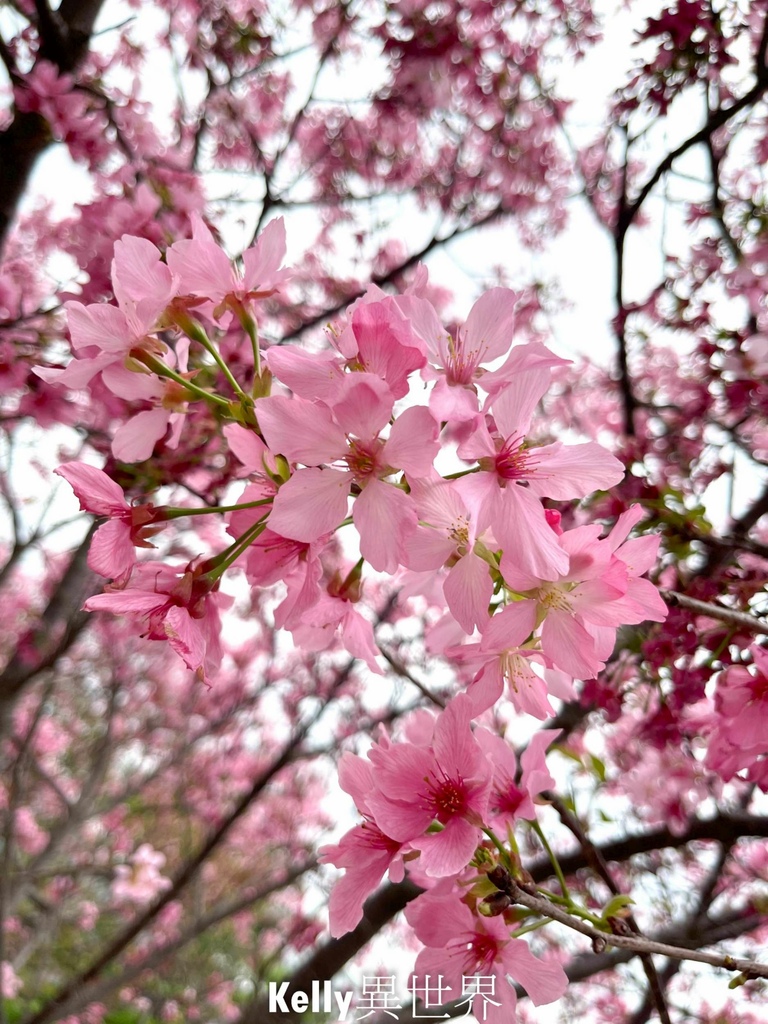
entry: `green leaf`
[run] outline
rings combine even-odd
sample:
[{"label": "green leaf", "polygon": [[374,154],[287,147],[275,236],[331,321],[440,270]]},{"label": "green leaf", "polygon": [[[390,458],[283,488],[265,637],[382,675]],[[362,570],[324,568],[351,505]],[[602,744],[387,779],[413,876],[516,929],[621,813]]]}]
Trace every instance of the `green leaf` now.
[{"label": "green leaf", "polygon": [[634,905],[634,900],[626,894],[620,894],[613,897],[603,908],[600,915],[603,920],[619,915],[621,911],[630,906]]}]

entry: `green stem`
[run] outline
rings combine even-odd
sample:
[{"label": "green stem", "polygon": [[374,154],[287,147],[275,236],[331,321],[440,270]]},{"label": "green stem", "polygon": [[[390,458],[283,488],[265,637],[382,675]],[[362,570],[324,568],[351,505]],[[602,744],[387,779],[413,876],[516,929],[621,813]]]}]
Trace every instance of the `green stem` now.
[{"label": "green stem", "polygon": [[270,497],[256,501],[243,503],[227,506],[213,506],[201,508],[196,508],[166,507],[163,511],[163,519],[174,519],[189,516],[193,516],[217,513],[224,513],[259,507],[273,503],[273,498]]},{"label": "green stem", "polygon": [[260,349],[258,339],[258,326],[256,321],[250,313],[243,306],[238,303],[235,311],[241,325],[247,334],[250,340],[254,361],[254,371],[256,380],[261,377]]},{"label": "green stem", "polygon": [[537,834],[551,862],[562,891],[564,897],[570,902],[571,898],[567,884],[558,860],[545,836],[541,827],[537,821],[530,823]]},{"label": "green stem", "polygon": [[256,523],[249,527],[237,541],[213,560],[215,565],[203,575],[213,582],[220,578],[235,561],[266,528],[266,514]]},{"label": "green stem", "polygon": [[482,830],[493,843],[506,862],[509,857],[509,853],[491,828],[482,827]]},{"label": "green stem", "polygon": [[583,908],[578,904],[574,902],[572,898],[559,895],[543,887],[537,887],[537,892],[547,900],[557,906],[562,907],[574,916],[581,918],[589,922],[600,930],[604,931],[606,927],[605,921]]},{"label": "green stem", "polygon": [[145,365],[153,372],[162,377],[167,377],[175,381],[197,397],[229,408],[229,403],[226,399],[200,388],[169,367],[162,361],[147,353],[143,353],[137,359]]},{"label": "green stem", "polygon": [[510,933],[510,937],[515,938],[519,938],[528,933],[539,929],[550,923],[552,919],[544,918],[526,926],[516,929]]},{"label": "green stem", "polygon": [[226,378],[235,393],[243,400],[250,403],[250,399],[242,389],[229,368],[222,358],[216,347],[206,335],[204,330],[200,326],[200,332],[196,335],[196,339],[210,354]]}]

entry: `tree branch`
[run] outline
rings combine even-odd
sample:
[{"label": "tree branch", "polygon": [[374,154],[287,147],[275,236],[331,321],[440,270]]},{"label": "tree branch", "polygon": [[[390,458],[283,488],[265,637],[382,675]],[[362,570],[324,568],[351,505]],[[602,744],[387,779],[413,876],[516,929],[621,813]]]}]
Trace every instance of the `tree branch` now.
[{"label": "tree branch", "polygon": [[702,963],[729,971],[745,974],[749,978],[768,978],[768,964],[762,964],[756,961],[733,957],[727,954],[712,954],[672,945],[635,934],[610,934],[600,931],[587,922],[573,916],[548,900],[526,891],[509,876],[505,880],[494,881],[498,888],[514,901],[590,938],[597,949],[604,949],[608,946],[629,950],[636,954],[649,954],[656,953],[665,957]]},{"label": "tree branch", "polygon": [[761,635],[768,635],[768,623],[752,615],[732,609],[698,600],[677,592],[661,589],[660,592],[665,601],[672,607],[677,606],[691,611],[697,614],[721,621],[740,630]]}]

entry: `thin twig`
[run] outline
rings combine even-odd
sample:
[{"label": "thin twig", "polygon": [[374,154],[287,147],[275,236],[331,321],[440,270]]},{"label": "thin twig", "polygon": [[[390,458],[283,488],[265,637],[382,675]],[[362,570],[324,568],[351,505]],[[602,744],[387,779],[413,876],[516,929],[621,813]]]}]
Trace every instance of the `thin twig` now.
[{"label": "thin twig", "polygon": [[744,974],[748,978],[768,978],[768,964],[736,957],[727,954],[709,953],[674,946],[633,934],[622,935],[603,932],[584,921],[571,915],[547,900],[524,890],[507,874],[505,879],[500,878],[493,883],[514,901],[532,910],[590,938],[597,948],[603,949],[609,946],[630,950],[637,954],[657,954],[674,959],[694,961],[733,972]]},{"label": "thin twig", "polygon": [[710,618],[716,619],[741,630],[761,635],[768,635],[768,622],[749,614],[721,606],[701,601],[673,591],[661,589],[660,593],[668,605],[680,607]]}]

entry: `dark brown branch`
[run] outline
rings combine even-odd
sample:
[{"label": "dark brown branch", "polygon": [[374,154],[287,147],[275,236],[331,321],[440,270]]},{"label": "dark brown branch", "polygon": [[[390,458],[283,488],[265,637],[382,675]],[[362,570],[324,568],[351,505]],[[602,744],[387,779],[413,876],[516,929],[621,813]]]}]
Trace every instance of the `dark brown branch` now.
[{"label": "dark brown branch", "polygon": [[[678,158],[697,145],[705,142],[720,128],[727,124],[736,114],[758,102],[768,88],[768,71],[763,60],[759,58],[756,70],[757,80],[752,88],[727,108],[714,109],[703,126],[666,155],[643,186],[635,199],[627,204],[622,211],[617,226],[617,232],[622,236],[626,234],[652,190],[670,169]],[[763,33],[762,49],[763,53],[768,42],[768,18]]]},{"label": "dark brown branch", "polygon": [[[363,919],[355,929],[339,939],[331,939],[318,948],[306,962],[291,976],[288,990],[288,1000],[293,992],[310,992],[312,981],[331,979],[401,910],[423,890],[407,879],[397,885],[385,885],[366,901]],[[261,1024],[269,1019],[270,1024],[287,1024],[298,1019],[298,1014],[268,1013],[268,1000],[266,994],[262,994],[245,1008],[237,1024]]]},{"label": "dark brown branch", "polygon": [[[741,936],[757,929],[764,923],[764,916],[757,913],[746,913],[743,908],[724,915],[708,925],[695,941],[697,946],[708,946],[724,940]],[[570,984],[577,984],[603,972],[613,970],[621,964],[627,963],[636,955],[633,951],[621,949],[597,954],[588,953],[576,955],[564,968]],[[684,947],[697,948],[681,934],[680,928],[676,926],[655,935],[656,940]],[[433,1013],[446,1014],[451,1018],[460,1016],[466,1012],[466,999],[460,1004],[454,1002],[438,1007],[430,1008]],[[416,1015],[409,1009],[398,1014],[399,1024],[412,1024],[425,1017]],[[527,999],[527,992],[519,985],[514,985],[517,999]],[[371,1019],[373,1024],[385,1024],[392,1019],[383,1015]]]},{"label": "dark brown branch", "polygon": [[[289,979],[289,993],[296,991],[309,992],[312,979],[332,979],[395,914],[421,893],[421,889],[407,878],[400,884],[384,884],[367,902],[363,921],[356,929],[339,939],[326,941]],[[715,840],[725,843],[744,837],[768,837],[768,818],[738,812],[711,819],[693,821],[685,833],[676,836],[666,828],[595,847],[605,863],[625,861],[636,855],[667,848],[680,848],[699,840]],[[266,998],[263,994],[245,1009],[238,1024],[259,1024],[266,1019]],[[571,875],[590,866],[582,848],[572,854],[558,857],[565,876]],[[552,876],[552,866],[548,856],[527,866],[533,882],[543,882]],[[606,966],[598,966],[583,975],[585,977],[618,963],[627,961],[637,954],[633,951],[620,950],[606,955]],[[277,1024],[285,1024],[298,1019],[295,1015],[272,1015],[269,1020]],[[679,925],[674,931],[659,937],[664,941],[674,941],[682,946],[684,942],[677,942],[680,931]],[[720,939],[703,937],[698,944],[705,945]],[[600,963],[600,957],[589,956],[585,960]],[[584,960],[577,957],[574,963],[582,964]],[[738,917],[739,924],[744,915]]]},{"label": "dark brown branch", "polygon": [[[434,250],[447,243],[476,229],[492,223],[502,217],[508,211],[500,204],[471,223],[457,226],[445,236],[434,236],[418,252],[414,253],[388,272],[371,277],[371,282],[380,287],[392,284],[404,273],[423,260]],[[279,343],[285,344],[295,339],[305,331],[325,323],[341,312],[351,303],[363,294],[363,289],[348,294],[341,301],[306,319],[301,324],[285,334]]]},{"label": "dark brown branch", "polygon": [[[590,839],[574,814],[569,810],[561,799],[554,794],[546,794],[558,814],[563,824],[570,830],[577,840],[591,868],[602,880],[613,896],[621,895],[621,889],[616,882],[603,855]],[[652,957],[647,954],[641,954],[642,966],[649,984],[649,992],[662,1024],[671,1024],[670,1018],[659,976]],[[640,935],[640,930],[633,915],[629,913],[625,918],[626,924],[635,934]]]},{"label": "dark brown branch", "polygon": [[[16,110],[10,124],[0,135],[0,256],[3,249],[16,210],[36,161],[53,140],[48,123],[39,113]],[[62,73],[74,72],[86,55],[94,25],[104,0],[63,0],[57,11],[52,11],[45,0],[37,0],[36,5],[40,38],[39,59],[52,61]]]}]

